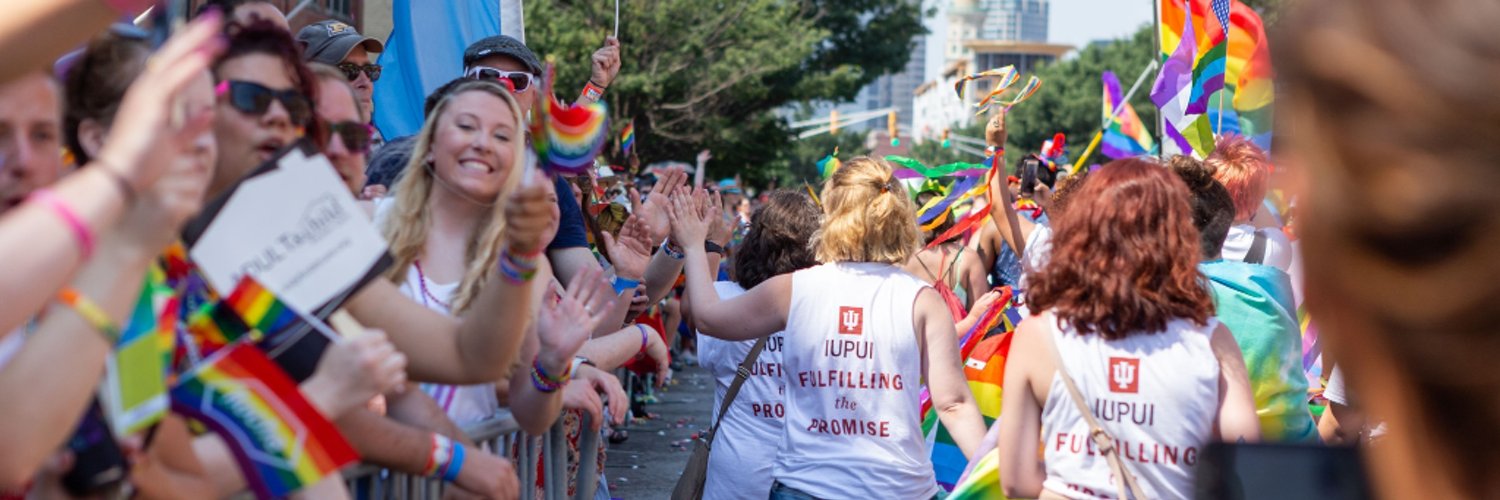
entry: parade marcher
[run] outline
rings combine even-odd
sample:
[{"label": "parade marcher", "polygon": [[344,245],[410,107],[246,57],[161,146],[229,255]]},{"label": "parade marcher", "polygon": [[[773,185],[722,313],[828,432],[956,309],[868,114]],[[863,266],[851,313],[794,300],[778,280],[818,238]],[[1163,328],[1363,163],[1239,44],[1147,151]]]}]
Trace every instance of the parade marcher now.
[{"label": "parade marcher", "polygon": [[1216,179],[1226,188],[1234,200],[1235,212],[1234,224],[1230,228],[1222,249],[1224,259],[1272,266],[1286,273],[1293,260],[1293,246],[1283,231],[1275,227],[1258,227],[1252,222],[1267,194],[1270,177],[1270,166],[1264,152],[1243,136],[1229,135],[1218,140],[1213,153],[1204,161],[1205,167],[1212,170]]},{"label": "parade marcher", "polygon": [[[721,419],[714,434],[703,491],[704,498],[729,498],[762,499],[769,495],[777,446],[783,432],[785,412],[784,381],[782,374],[782,353],[787,340],[781,331],[771,335],[726,413],[718,415],[726,392],[736,378],[739,366],[750,353],[756,341],[731,342],[700,335],[697,348],[698,363],[715,378],[714,419]],[[753,213],[748,231],[739,248],[735,275],[738,281],[717,281],[714,285],[720,297],[726,299],[738,296],[774,276],[790,273],[817,265],[812,251],[806,244],[818,228],[819,208],[808,195],[799,191],[776,191],[771,193],[768,203]],[[683,301],[687,322],[692,323],[692,302]],[[725,229],[733,230],[722,214],[718,220]],[[720,238],[726,237],[728,232],[720,230]],[[714,261],[719,254],[709,253]]]},{"label": "parade marcher", "polygon": [[963,376],[951,315],[935,291],[899,268],[917,248],[920,240],[912,203],[887,163],[861,156],[844,163],[826,183],[821,196],[825,218],[813,242],[820,266],[769,279],[738,297],[722,301],[714,290],[703,247],[709,221],[698,207],[675,203],[673,231],[687,252],[687,289],[698,331],[710,336],[738,342],[787,331],[782,361],[787,383],[785,428],[776,457],[770,498],[932,498],[939,492],[920,426],[919,381],[925,381],[940,419],[966,454],[975,452],[985,432],[984,423]]},{"label": "parade marcher", "polygon": [[1233,335],[1243,354],[1259,419],[1262,439],[1269,442],[1318,442],[1317,429],[1307,404],[1308,382],[1302,371],[1302,342],[1292,303],[1292,286],[1287,274],[1269,267],[1218,258],[1224,237],[1235,216],[1234,202],[1228,191],[1213,178],[1213,173],[1203,163],[1179,154],[1169,161],[1169,168],[1188,186],[1194,224],[1200,234],[1201,270],[1210,282],[1215,301],[1215,316]]},{"label": "parade marcher", "polygon": [[[1034,497],[1041,494],[1071,498],[1124,497],[1113,478],[1119,475],[1090,440],[1098,425],[1125,449],[1137,450],[1124,471],[1136,478],[1149,498],[1190,498],[1197,456],[1210,441],[1258,440],[1253,400],[1240,351],[1229,331],[1212,319],[1213,301],[1198,271],[1199,243],[1183,183],[1158,165],[1142,160],[1113,161],[1091,174],[1054,224],[1052,260],[1029,279],[1028,302],[1035,314],[1019,325],[1007,360],[999,434],[1000,479],[1008,497]],[[1108,268],[1073,263],[1110,262]]]}]

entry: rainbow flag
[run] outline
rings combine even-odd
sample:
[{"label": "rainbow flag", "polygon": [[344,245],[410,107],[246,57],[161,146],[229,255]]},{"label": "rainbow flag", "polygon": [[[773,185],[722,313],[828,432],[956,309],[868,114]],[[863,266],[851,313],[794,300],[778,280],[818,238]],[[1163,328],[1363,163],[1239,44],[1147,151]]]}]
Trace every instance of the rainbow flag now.
[{"label": "rainbow flag", "polygon": [[985,500],[1006,499],[1002,488],[998,466],[999,446],[980,458],[973,469],[952,491],[946,498],[950,500]]},{"label": "rainbow flag", "polygon": [[1101,153],[1110,158],[1115,159],[1127,158],[1150,153],[1155,147],[1154,142],[1132,106],[1125,103],[1119,114],[1115,113],[1115,109],[1122,103],[1123,97],[1117,76],[1112,71],[1105,71],[1102,76],[1104,91],[1102,112],[1106,126],[1101,143]]},{"label": "rainbow flag", "polygon": [[248,483],[258,498],[279,498],[319,481],[359,458],[336,428],[303,397],[292,380],[256,347],[246,344],[238,344],[215,354],[183,376],[171,392],[173,410],[201,422],[222,437],[230,447]]},{"label": "rainbow flag", "polygon": [[1269,442],[1318,442],[1316,424],[1308,410],[1308,383],[1303,361],[1303,339],[1296,320],[1290,278],[1279,269],[1240,262],[1219,260],[1200,264],[1200,268],[1211,284],[1218,320],[1231,331],[1242,351],[1252,388],[1263,439]]},{"label": "rainbow flag", "polygon": [[225,300],[230,308],[241,317],[246,325],[257,330],[266,336],[271,336],[294,323],[298,317],[295,311],[282,302],[273,294],[262,286],[253,276],[245,275],[236,286],[234,290]]},{"label": "rainbow flag", "polygon": [[1226,64],[1226,87],[1233,96],[1233,109],[1238,114],[1240,132],[1268,152],[1271,148],[1272,124],[1271,107],[1274,101],[1273,72],[1268,39],[1261,18],[1251,7],[1237,1],[1232,4],[1229,16],[1229,42]]},{"label": "rainbow flag", "polygon": [[158,264],[148,267],[141,292],[113,353],[106,360],[106,374],[100,390],[100,400],[113,429],[122,436],[132,435],[158,422],[168,412],[167,377],[175,344],[175,329],[179,303],[172,289],[166,285],[165,271]]},{"label": "rainbow flag", "polygon": [[[987,317],[976,330],[960,340],[961,354],[965,362],[964,371],[968,384],[987,426],[1000,417],[1005,364],[1015,329],[1021,320],[1020,308],[1015,305],[1007,288],[1004,299],[997,302],[997,306],[986,312]],[[923,421],[922,428],[928,444],[937,482],[946,490],[954,490],[968,464],[960,449],[938,419],[937,413],[930,411],[930,401],[924,391]]]},{"label": "rainbow flag", "polygon": [[219,301],[205,304],[187,316],[187,331],[199,350],[199,356],[207,356],[248,335],[251,341],[259,341],[263,336],[260,330],[250,328],[226,302]]},{"label": "rainbow flag", "polygon": [[534,149],[546,170],[553,173],[580,174],[593,166],[593,161],[603,149],[608,137],[608,114],[605,105],[600,102],[574,104],[570,105],[561,103],[552,92],[551,84],[554,74],[554,67],[549,62],[541,89],[541,98],[532,114],[532,122],[530,126]]},{"label": "rainbow flag", "polygon": [[626,123],[621,133],[620,142],[621,152],[622,156],[629,156],[634,146],[634,142],[635,136],[634,132],[633,121]]}]

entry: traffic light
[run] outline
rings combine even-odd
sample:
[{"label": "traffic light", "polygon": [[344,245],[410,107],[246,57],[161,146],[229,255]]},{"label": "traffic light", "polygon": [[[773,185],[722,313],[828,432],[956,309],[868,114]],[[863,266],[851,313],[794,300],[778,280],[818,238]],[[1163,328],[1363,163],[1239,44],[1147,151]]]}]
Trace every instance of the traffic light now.
[{"label": "traffic light", "polygon": [[839,131],[839,113],[836,109],[832,110],[830,120],[830,133],[836,135]]},{"label": "traffic light", "polygon": [[888,115],[888,134],[891,139],[891,147],[898,147],[900,143],[898,136],[898,119],[896,111],[891,111]]}]

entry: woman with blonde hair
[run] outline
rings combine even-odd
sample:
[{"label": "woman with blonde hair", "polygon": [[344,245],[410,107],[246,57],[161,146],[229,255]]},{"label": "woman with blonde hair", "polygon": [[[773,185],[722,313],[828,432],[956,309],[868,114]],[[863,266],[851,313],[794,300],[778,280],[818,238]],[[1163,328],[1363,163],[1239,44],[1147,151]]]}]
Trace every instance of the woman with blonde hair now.
[{"label": "woman with blonde hair", "polygon": [[824,221],[812,241],[818,266],[769,279],[737,297],[720,301],[703,248],[712,210],[685,197],[674,199],[672,237],[686,248],[687,290],[699,332],[726,340],[750,340],[785,330],[786,423],[773,468],[771,498],[932,498],[940,492],[920,427],[919,396],[924,380],[932,395],[933,408],[966,455],[974,452],[985,433],[984,424],[964,379],[951,315],[936,290],[899,268],[917,249],[920,239],[911,202],[887,163],[861,156],[847,162],[823,185]]},{"label": "woman with blonde hair", "polygon": [[[393,189],[395,195],[376,202],[376,217],[396,262],[386,275],[406,296],[438,312],[457,315],[469,309],[492,272],[511,282],[524,280],[545,264],[545,258],[536,257],[532,268],[501,248],[506,228],[502,201],[523,182],[538,184],[550,181],[527,167],[525,132],[521,112],[510,92],[494,82],[466,80],[455,85],[442,97],[417,137],[410,162]],[[552,292],[550,279],[533,281],[541,308],[507,379],[515,418],[528,430],[538,434],[551,425],[561,407],[561,388],[573,373],[573,357],[610,308],[611,298],[593,292],[603,286],[596,271],[573,283],[573,288],[542,301],[542,292]],[[423,384],[423,388],[457,424],[473,423],[490,416],[500,408],[493,383],[467,385]]]}]

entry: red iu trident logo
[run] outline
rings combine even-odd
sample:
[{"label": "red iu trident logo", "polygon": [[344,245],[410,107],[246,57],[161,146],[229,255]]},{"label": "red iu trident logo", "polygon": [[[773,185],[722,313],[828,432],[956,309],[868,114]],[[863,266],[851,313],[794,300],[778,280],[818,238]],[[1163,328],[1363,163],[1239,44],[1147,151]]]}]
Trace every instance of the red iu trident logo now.
[{"label": "red iu trident logo", "polygon": [[1120,393],[1137,393],[1139,386],[1139,359],[1112,357],[1109,360],[1109,376],[1110,380],[1109,387],[1111,392]]},{"label": "red iu trident logo", "polygon": [[838,332],[841,334],[858,335],[862,335],[863,313],[863,308],[843,306],[839,308],[839,317]]}]

